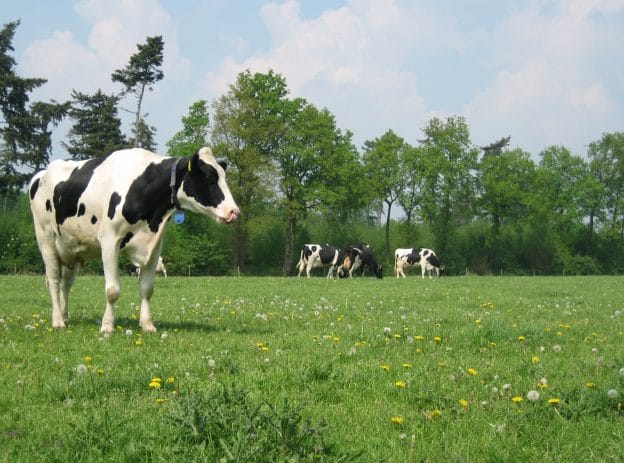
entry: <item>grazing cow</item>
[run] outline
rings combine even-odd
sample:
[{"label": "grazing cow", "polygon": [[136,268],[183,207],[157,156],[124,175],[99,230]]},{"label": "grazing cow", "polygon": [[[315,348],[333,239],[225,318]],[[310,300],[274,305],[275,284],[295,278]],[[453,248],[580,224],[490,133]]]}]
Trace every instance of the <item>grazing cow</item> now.
[{"label": "grazing cow", "polygon": [[435,271],[437,276],[439,277],[444,268],[441,264],[434,251],[424,248],[399,248],[395,250],[395,269],[397,278],[406,276],[403,270],[405,266],[420,266],[423,280],[425,276],[426,271],[431,279],[431,271]]},{"label": "grazing cow", "polygon": [[120,294],[118,258],[123,251],[130,261],[142,267],[139,283],[141,300],[139,324],[145,332],[156,332],[151,316],[149,302],[153,292],[153,281],[166,228],[173,213],[181,208],[209,216],[222,223],[229,224],[237,220],[240,212],[225,181],[225,163],[216,161],[209,148],[205,147],[191,158],[168,158],[140,149],[120,150],[106,156],[84,161],[53,161],[46,170],[35,175],[31,181],[29,191],[37,241],[46,267],[46,276],[52,303],[52,327],[65,328],[68,318],[68,295],[80,264],[91,258],[101,255],[104,270],[106,306],[99,332],[110,333],[114,331],[114,305]]},{"label": "grazing cow", "polygon": [[372,249],[368,244],[362,243],[348,245],[344,250],[345,257],[344,258],[339,273],[348,273],[348,277],[352,277],[355,271],[359,270],[362,277],[367,268],[378,278],[383,278],[383,269],[381,264],[378,264],[374,257]]},{"label": "grazing cow", "polygon": [[[155,271],[155,273],[162,273],[166,279],[167,273],[166,268],[163,261],[162,256],[159,256],[157,264]],[[133,265],[134,271],[135,274],[136,272],[137,277],[140,277],[141,269],[141,267],[137,265]]]},{"label": "grazing cow", "polygon": [[308,278],[312,269],[325,266],[329,266],[327,278],[332,278],[335,270],[342,263],[344,256],[343,252],[335,246],[328,244],[318,245],[320,244],[305,244],[302,249],[300,255],[300,259],[297,265],[298,271],[298,276],[300,277],[304,269]]}]

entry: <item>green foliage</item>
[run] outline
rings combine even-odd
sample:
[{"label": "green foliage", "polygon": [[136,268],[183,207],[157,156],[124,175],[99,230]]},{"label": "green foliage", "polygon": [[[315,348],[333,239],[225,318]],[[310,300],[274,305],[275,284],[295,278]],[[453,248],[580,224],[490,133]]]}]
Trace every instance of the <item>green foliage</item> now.
[{"label": "green foliage", "polygon": [[170,418],[178,432],[178,447],[181,455],[189,454],[190,459],[195,453],[195,449],[200,447],[204,457],[209,461],[246,461],[263,462],[288,461],[355,461],[356,455],[339,455],[325,436],[326,425],[322,422],[314,423],[309,419],[304,418],[299,408],[292,405],[288,399],[276,406],[265,399],[259,402],[250,398],[251,394],[242,390],[234,384],[230,386],[216,384],[206,393],[189,392],[181,396]]},{"label": "green foliage", "polygon": [[52,133],[49,126],[56,126],[64,118],[69,107],[68,103],[46,102],[35,102],[29,105],[30,94],[48,81],[41,78],[24,78],[15,73],[17,64],[11,53],[14,49],[12,44],[15,33],[21,21],[14,21],[4,25],[0,31],[0,111],[3,122],[0,127],[0,195],[14,195],[22,189],[33,173],[43,168],[49,161],[52,149]]},{"label": "green foliage", "polygon": [[195,154],[203,147],[208,145],[209,114],[208,113],[206,100],[199,100],[191,105],[188,115],[182,118],[183,129],[178,132],[167,142],[168,154],[175,156],[189,157]]},{"label": "green foliage", "polygon": [[68,114],[75,121],[68,134],[68,143],[60,142],[74,160],[80,160],[89,159],[105,155],[127,146],[127,142],[121,131],[121,121],[118,115],[117,105],[120,98],[113,95],[107,96],[99,90],[92,96],[75,91],[72,92],[72,106]]},{"label": "green foliage", "polygon": [[156,130],[144,121],[145,116],[142,112],[142,107],[145,90],[152,90],[152,86],[157,82],[163,79],[164,75],[160,67],[163,61],[163,53],[164,43],[161,36],[147,36],[145,44],[137,44],[138,52],[131,56],[128,64],[122,69],[114,71],[111,76],[112,81],[121,83],[124,88],[121,95],[133,94],[137,101],[137,109],[133,112],[135,116],[133,131],[133,146],[138,147],[143,143],[147,143],[143,147],[147,149],[153,144],[153,136]]}]

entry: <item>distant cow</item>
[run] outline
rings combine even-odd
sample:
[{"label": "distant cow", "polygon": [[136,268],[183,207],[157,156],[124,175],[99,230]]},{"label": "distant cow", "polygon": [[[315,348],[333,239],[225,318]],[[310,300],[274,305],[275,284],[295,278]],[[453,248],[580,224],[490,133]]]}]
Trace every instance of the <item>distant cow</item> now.
[{"label": "distant cow", "polygon": [[422,248],[399,248],[395,250],[395,268],[397,279],[401,276],[405,277],[404,268],[407,266],[420,266],[422,278],[426,277],[424,276],[426,271],[431,279],[431,271],[435,271],[436,275],[439,277],[444,268],[441,264],[437,256],[433,250]]},{"label": "distant cow", "polygon": [[[163,261],[162,256],[159,256],[157,264],[155,271],[155,273],[162,273],[165,278],[167,277],[167,273],[166,268]],[[136,273],[137,277],[140,277],[141,269],[141,267],[137,265],[133,265],[133,270],[131,270],[132,273]]]},{"label": "distant cow", "polygon": [[176,209],[182,208],[212,217],[219,222],[229,224],[237,220],[240,212],[225,181],[225,163],[216,161],[208,147],[188,158],[168,158],[140,149],[121,150],[105,156],[85,161],[53,161],[47,169],[35,175],[30,184],[29,192],[37,240],[46,268],[46,275],[52,302],[52,327],[65,328],[68,318],[68,296],[80,264],[100,254],[103,262],[105,281],[106,307],[99,331],[110,334],[114,329],[114,305],[120,295],[120,286],[118,260],[121,252],[125,253],[129,260],[142,268],[139,282],[141,301],[139,324],[146,333],[156,331],[151,317],[149,302],[153,292],[153,281],[164,236],[169,220]]},{"label": "distant cow", "polygon": [[360,275],[364,275],[366,269],[368,269],[378,278],[383,278],[383,269],[381,263],[379,265],[374,257],[372,249],[368,244],[363,243],[351,244],[345,247],[344,252],[345,256],[339,272],[343,272],[351,278],[355,272],[359,271]]},{"label": "distant cow", "polygon": [[297,265],[298,275],[300,277],[304,269],[308,278],[310,277],[310,273],[313,268],[328,266],[330,267],[326,278],[332,278],[337,267],[342,263],[344,256],[343,252],[335,246],[328,244],[305,244],[302,249],[300,255],[300,259]]}]

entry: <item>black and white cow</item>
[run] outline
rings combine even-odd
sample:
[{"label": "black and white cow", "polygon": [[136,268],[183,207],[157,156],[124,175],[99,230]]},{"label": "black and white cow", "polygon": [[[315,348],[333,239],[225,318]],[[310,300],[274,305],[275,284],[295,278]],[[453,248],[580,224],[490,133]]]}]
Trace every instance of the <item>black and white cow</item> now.
[{"label": "black and white cow", "polygon": [[422,248],[399,248],[395,250],[395,268],[397,279],[401,276],[405,277],[404,268],[407,266],[420,266],[423,280],[425,276],[426,271],[431,279],[431,271],[435,271],[437,276],[439,277],[444,268],[441,264],[437,256],[433,250]]},{"label": "black and white cow", "polygon": [[46,267],[46,276],[52,301],[52,327],[65,328],[68,318],[68,295],[80,264],[89,259],[101,255],[104,270],[106,305],[100,329],[102,333],[112,333],[114,328],[114,305],[120,295],[120,285],[118,261],[121,252],[142,269],[139,281],[141,301],[139,324],[145,332],[156,332],[151,316],[149,302],[153,292],[153,282],[164,235],[174,210],[181,208],[209,216],[222,223],[229,224],[237,220],[240,212],[225,181],[225,163],[216,161],[209,148],[205,147],[191,158],[168,158],[140,149],[120,150],[106,156],[84,161],[53,161],[46,170],[35,175],[31,181],[29,191],[37,241]]},{"label": "black and white cow", "polygon": [[341,265],[344,257],[343,252],[335,246],[328,244],[305,244],[302,249],[300,255],[300,259],[297,265],[299,278],[305,269],[308,279],[312,269],[320,267],[329,266],[327,278],[332,278],[336,269]]},{"label": "black and white cow", "polygon": [[345,247],[344,252],[345,256],[339,272],[343,272],[351,278],[355,272],[359,270],[361,275],[363,276],[367,268],[378,278],[383,278],[383,270],[382,265],[377,263],[370,245],[363,243],[356,244],[351,244]]}]

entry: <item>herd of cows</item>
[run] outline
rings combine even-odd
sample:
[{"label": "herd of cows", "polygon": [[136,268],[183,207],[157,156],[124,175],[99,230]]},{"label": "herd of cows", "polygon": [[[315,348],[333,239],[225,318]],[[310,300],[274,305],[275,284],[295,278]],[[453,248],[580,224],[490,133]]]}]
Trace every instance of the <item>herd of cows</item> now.
[{"label": "herd of cows", "polygon": [[[356,271],[362,275],[368,270],[378,278],[383,278],[383,270],[382,265],[378,264],[369,245],[364,243],[351,244],[342,249],[330,244],[307,244],[303,246],[297,266],[299,276],[305,271],[308,278],[313,268],[330,267],[326,278],[331,278],[335,275],[340,278],[351,277]],[[434,251],[424,248],[397,248],[395,252],[395,270],[397,278],[406,276],[404,272],[405,267],[414,266],[420,266],[423,279],[427,272],[430,278],[433,271],[438,277],[444,269]]]},{"label": "herd of cows", "polygon": [[[52,327],[64,329],[68,320],[69,293],[80,265],[88,259],[101,257],[104,269],[106,306],[100,329],[101,333],[112,333],[114,329],[114,305],[120,294],[119,258],[122,251],[139,270],[139,286],[141,299],[139,325],[146,332],[156,331],[150,311],[150,302],[156,270],[166,272],[160,255],[164,235],[172,216],[177,210],[184,209],[208,216],[223,224],[235,223],[241,213],[226,183],[226,163],[216,160],[209,148],[203,147],[192,157],[180,158],[164,157],[140,148],[120,150],[105,156],[83,161],[54,160],[47,169],[36,174],[30,182],[29,193],[37,241],[45,266],[46,279],[52,303]],[[332,245],[304,245],[298,265],[299,277],[305,269],[308,278],[313,267],[330,266],[328,276],[353,276],[354,272],[369,270],[380,279],[383,274],[382,266],[377,263],[369,246],[365,244],[352,245],[340,250]],[[443,268],[433,250],[417,249],[396,249],[395,259],[396,275],[405,277],[404,266],[420,265],[422,273],[435,271],[438,276]]]}]

